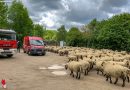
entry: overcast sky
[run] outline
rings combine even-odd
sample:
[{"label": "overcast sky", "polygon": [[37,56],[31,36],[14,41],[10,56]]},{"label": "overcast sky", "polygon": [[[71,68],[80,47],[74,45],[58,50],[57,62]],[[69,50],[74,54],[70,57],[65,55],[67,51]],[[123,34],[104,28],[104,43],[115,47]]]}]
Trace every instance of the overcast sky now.
[{"label": "overcast sky", "polygon": [[[70,28],[72,26],[77,26],[79,27],[90,22],[93,18],[97,18],[97,20],[107,19],[108,18],[116,14],[118,14],[124,12],[130,12],[130,0],[22,0],[22,1],[27,8],[29,12],[29,14],[32,19],[35,23],[38,23],[46,26],[47,28],[52,29],[57,29],[60,25],[64,25],[67,27],[65,28]],[[8,1],[13,1],[11,0],[5,0]]]}]

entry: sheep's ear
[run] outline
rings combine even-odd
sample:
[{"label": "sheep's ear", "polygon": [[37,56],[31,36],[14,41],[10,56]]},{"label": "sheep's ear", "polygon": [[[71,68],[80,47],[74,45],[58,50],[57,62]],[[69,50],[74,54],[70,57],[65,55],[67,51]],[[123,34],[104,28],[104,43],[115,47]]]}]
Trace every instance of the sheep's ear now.
[{"label": "sheep's ear", "polygon": [[101,65],[102,67],[105,62],[103,61]]}]

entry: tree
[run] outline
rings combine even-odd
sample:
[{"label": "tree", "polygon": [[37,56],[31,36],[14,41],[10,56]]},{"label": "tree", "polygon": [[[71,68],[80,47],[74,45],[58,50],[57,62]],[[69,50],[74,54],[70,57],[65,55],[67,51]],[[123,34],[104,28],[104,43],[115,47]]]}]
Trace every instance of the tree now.
[{"label": "tree", "polygon": [[97,36],[97,41],[99,41],[98,46],[100,48],[106,48],[116,50],[125,50],[130,51],[130,14],[126,13],[123,14],[117,15],[116,15],[106,21],[105,24],[102,25],[102,29],[101,27],[100,29]]},{"label": "tree", "polygon": [[66,41],[66,38],[67,32],[64,25],[61,26],[61,27],[57,29],[58,33],[57,31],[57,41]]},{"label": "tree", "polygon": [[67,36],[66,40],[68,45],[73,46],[82,46],[82,41],[83,43],[82,39],[83,41],[82,34],[77,27],[72,27],[67,34]]},{"label": "tree", "polygon": [[18,1],[14,0],[12,4],[9,9],[8,19],[9,21],[9,27],[17,32],[18,38],[18,39],[22,41],[23,37],[27,35],[32,35],[33,33],[33,23],[28,14],[27,7],[26,9],[21,1]]},{"label": "tree", "polygon": [[4,0],[0,0],[0,28],[7,28],[8,27],[7,18],[8,7],[5,3]]},{"label": "tree", "polygon": [[42,28],[44,27],[38,24],[35,24],[34,26],[34,30],[33,33],[34,31],[34,36],[36,36],[43,37],[43,36],[45,32],[44,28]]},{"label": "tree", "polygon": [[90,31],[94,31],[98,22],[97,21],[96,17],[95,19],[94,19],[87,25],[89,30]]},{"label": "tree", "polygon": [[56,37],[57,31],[53,30],[46,30],[44,37],[45,39],[49,41],[53,40],[56,41]]}]

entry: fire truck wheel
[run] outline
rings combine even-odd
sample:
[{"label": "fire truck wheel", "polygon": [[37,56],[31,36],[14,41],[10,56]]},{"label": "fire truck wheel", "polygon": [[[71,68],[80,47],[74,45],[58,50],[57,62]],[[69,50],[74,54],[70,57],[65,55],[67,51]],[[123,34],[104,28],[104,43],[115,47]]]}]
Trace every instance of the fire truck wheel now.
[{"label": "fire truck wheel", "polygon": [[7,57],[12,57],[14,55],[7,55]]}]

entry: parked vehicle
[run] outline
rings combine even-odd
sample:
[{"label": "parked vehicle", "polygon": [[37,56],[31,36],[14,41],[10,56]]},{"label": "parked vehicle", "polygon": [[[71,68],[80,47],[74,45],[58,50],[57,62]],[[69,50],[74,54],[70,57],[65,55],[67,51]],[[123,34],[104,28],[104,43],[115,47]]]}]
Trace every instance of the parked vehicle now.
[{"label": "parked vehicle", "polygon": [[24,36],[23,45],[23,49],[24,53],[27,53],[29,55],[35,55],[33,54],[38,55],[45,55],[46,54],[45,49],[44,43],[42,38],[40,37],[30,36],[26,36],[25,38]]},{"label": "parked vehicle", "polygon": [[16,36],[16,32],[12,30],[10,30],[0,29],[0,55],[2,56],[6,56],[11,57],[15,54],[17,53],[17,45]]}]

